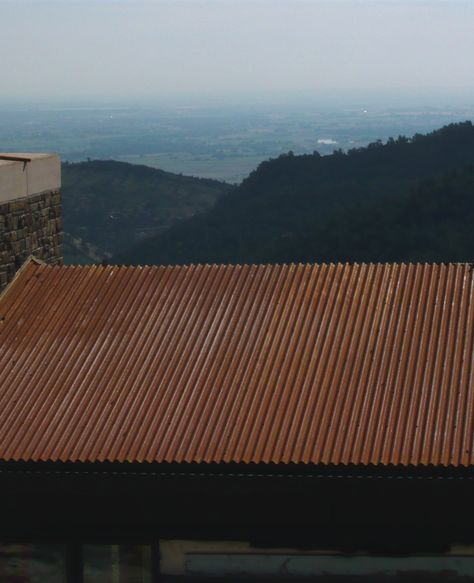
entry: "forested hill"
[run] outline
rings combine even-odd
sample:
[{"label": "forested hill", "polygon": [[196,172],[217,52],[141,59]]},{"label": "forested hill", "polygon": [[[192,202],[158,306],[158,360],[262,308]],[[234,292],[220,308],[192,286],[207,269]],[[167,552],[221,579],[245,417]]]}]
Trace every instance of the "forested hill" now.
[{"label": "forested hill", "polygon": [[298,156],[290,154],[263,163],[238,188],[219,200],[209,212],[181,223],[161,235],[136,246],[133,250],[114,259],[120,263],[178,264],[196,262],[224,262],[233,263],[311,261],[443,261],[470,260],[474,255],[473,219],[474,215],[474,128],[470,121],[447,126],[430,134],[389,140],[386,144],[378,142],[363,148],[322,157],[317,154]]},{"label": "forested hill", "polygon": [[221,182],[178,175],[145,166],[113,161],[94,160],[75,164],[63,164],[63,203],[66,261],[71,262],[87,262],[100,260],[110,255],[126,250],[144,237],[162,232],[177,222],[209,209],[220,196],[230,191],[233,187]]}]

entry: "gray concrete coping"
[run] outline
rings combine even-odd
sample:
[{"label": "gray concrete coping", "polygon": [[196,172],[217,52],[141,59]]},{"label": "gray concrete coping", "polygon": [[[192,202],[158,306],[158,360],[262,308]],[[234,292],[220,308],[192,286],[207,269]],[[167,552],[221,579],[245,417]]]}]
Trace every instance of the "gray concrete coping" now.
[{"label": "gray concrete coping", "polygon": [[9,201],[50,190],[58,190],[61,185],[61,174],[60,157],[55,154],[31,153],[4,153],[0,152],[0,203]]}]

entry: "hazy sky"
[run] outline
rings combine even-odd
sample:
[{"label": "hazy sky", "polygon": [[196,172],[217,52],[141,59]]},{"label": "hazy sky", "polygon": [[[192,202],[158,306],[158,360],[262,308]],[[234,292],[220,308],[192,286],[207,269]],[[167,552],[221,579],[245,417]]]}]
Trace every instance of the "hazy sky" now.
[{"label": "hazy sky", "polygon": [[437,88],[455,92],[474,91],[474,1],[447,0],[53,0],[0,0],[0,53],[2,57],[2,72],[0,76],[0,100],[114,98],[118,100],[160,98],[211,96],[246,96],[368,91],[421,92]]}]

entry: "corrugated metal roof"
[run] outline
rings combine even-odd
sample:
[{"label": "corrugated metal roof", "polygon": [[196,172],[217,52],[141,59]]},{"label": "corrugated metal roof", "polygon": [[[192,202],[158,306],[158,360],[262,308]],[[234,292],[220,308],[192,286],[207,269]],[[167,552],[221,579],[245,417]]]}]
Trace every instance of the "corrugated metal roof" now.
[{"label": "corrugated metal roof", "polygon": [[429,264],[139,267],[53,267],[29,263],[0,301],[0,460],[186,462],[236,462],[471,465],[473,461],[474,333],[473,267],[468,264],[433,265]]}]

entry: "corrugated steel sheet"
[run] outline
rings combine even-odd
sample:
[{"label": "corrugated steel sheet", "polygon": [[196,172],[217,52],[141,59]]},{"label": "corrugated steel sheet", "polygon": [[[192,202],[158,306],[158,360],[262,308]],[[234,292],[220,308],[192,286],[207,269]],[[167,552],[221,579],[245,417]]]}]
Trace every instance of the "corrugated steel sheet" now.
[{"label": "corrugated steel sheet", "polygon": [[469,465],[473,463],[474,335],[473,267],[468,264],[432,265],[332,265],[139,267],[53,267],[28,264],[0,301],[0,460],[21,460],[179,462],[256,462],[334,464]]}]

